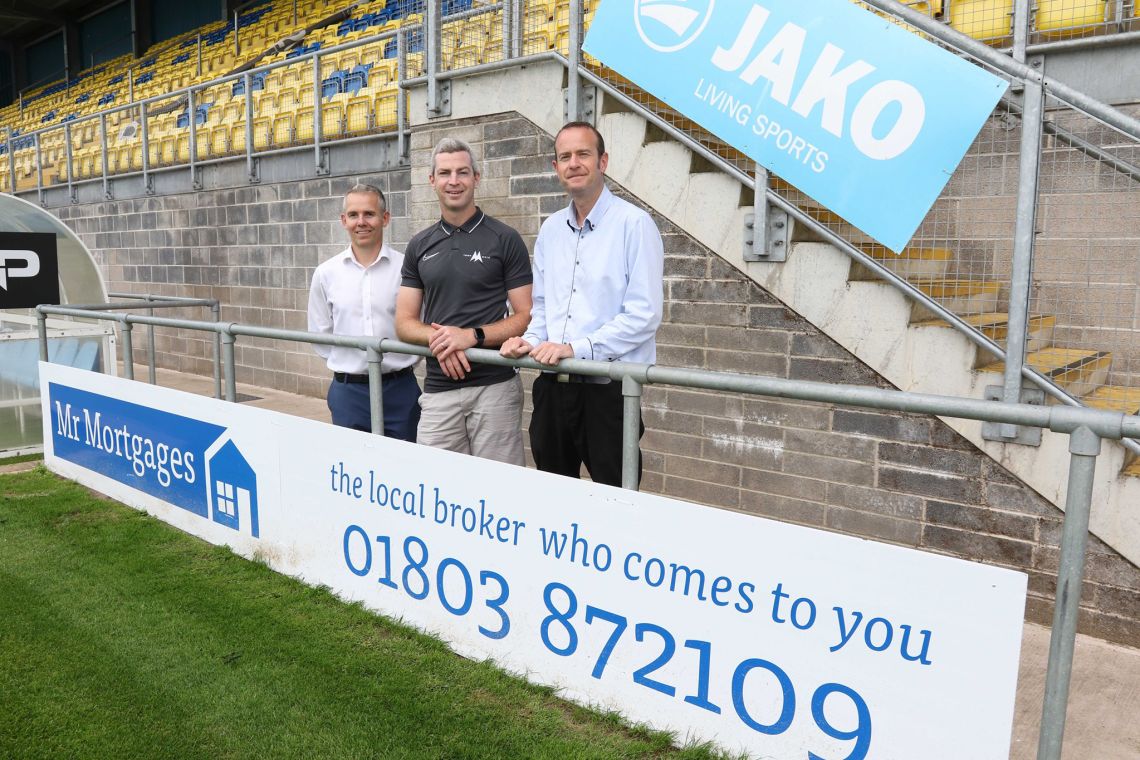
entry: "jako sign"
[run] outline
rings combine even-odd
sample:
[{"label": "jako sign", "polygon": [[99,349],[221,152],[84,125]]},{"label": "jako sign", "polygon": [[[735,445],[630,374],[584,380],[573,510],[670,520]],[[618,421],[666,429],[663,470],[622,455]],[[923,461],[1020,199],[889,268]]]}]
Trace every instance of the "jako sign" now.
[{"label": "jako sign", "polygon": [[844,0],[814,0],[810,2],[719,2],[712,0],[603,0],[585,42],[584,50],[771,170],[893,250],[902,251],[1008,85],[1005,81]]}]

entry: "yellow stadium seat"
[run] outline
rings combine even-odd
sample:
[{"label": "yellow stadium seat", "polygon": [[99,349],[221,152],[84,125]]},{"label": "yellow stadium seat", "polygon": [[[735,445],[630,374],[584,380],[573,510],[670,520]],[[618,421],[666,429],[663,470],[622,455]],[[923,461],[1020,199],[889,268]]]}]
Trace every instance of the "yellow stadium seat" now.
[{"label": "yellow stadium seat", "polygon": [[1012,30],[1012,22],[1013,0],[957,0],[950,5],[950,23],[953,28],[976,39],[987,42],[1001,39],[1010,35]]},{"label": "yellow stadium seat", "polygon": [[296,91],[292,88],[279,90],[278,99],[278,113],[290,113],[295,111],[298,105],[298,99]]},{"label": "yellow stadium seat", "polygon": [[346,133],[361,133],[367,131],[371,128],[371,118],[372,102],[367,96],[353,98],[349,103],[345,111]]},{"label": "yellow stadium seat", "polygon": [[344,107],[339,103],[331,102],[322,105],[321,112],[322,116],[321,129],[323,139],[335,139],[344,135]]},{"label": "yellow stadium seat", "polygon": [[228,128],[223,126],[213,130],[210,136],[210,154],[214,156],[219,156],[224,155],[229,152],[230,148],[228,144]]},{"label": "yellow stadium seat", "polygon": [[376,129],[383,131],[394,129],[397,124],[397,101],[400,91],[396,89],[389,89],[378,94],[374,101],[374,125]]},{"label": "yellow stadium seat", "polygon": [[1105,0],[1036,0],[1035,29],[1047,37],[1072,37],[1087,34],[1106,21],[1107,7]]},{"label": "yellow stadium seat", "polygon": [[311,141],[313,137],[313,126],[314,112],[312,106],[306,106],[299,109],[295,116],[295,139],[302,142]]},{"label": "yellow stadium seat", "polygon": [[292,114],[281,113],[274,118],[272,124],[272,140],[274,144],[278,146],[287,145],[293,142],[293,118]]},{"label": "yellow stadium seat", "polygon": [[260,117],[253,120],[253,146],[255,150],[265,150],[271,146],[272,133],[271,126],[271,119]]},{"label": "yellow stadium seat", "polygon": [[189,161],[190,156],[189,137],[188,136],[180,136],[175,138],[173,163],[185,163]]}]

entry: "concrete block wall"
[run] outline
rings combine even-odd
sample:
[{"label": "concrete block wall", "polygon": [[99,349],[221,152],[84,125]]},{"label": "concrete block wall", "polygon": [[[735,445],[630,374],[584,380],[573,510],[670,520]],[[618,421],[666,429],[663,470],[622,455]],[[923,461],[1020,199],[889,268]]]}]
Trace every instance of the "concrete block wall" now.
[{"label": "concrete block wall", "polygon": [[[649,387],[644,395],[644,489],[706,504],[1018,569],[1031,576],[1027,618],[1049,623],[1057,568],[1062,514],[937,419],[668,387]],[[543,217],[567,203],[550,168],[553,141],[529,122],[510,113],[457,123],[440,123],[412,134],[411,168],[379,176],[323,179],[213,193],[59,209],[58,214],[97,252],[114,288],[222,298],[226,320],[303,327],[309,277],[317,262],[343,248],[343,232],[335,221],[342,191],[359,179],[385,187],[395,218],[388,237],[398,245],[438,217],[438,206],[427,181],[431,146],[444,135],[466,138],[484,159],[479,205],[519,229],[530,248]],[[660,364],[887,387],[883,379],[724,261],[659,217],[665,243],[666,311],[658,342]],[[1082,599],[1081,630],[1115,642],[1140,647],[1140,570],[1093,537]],[[238,339],[239,380],[315,395],[323,394],[328,372],[308,348],[242,339]],[[194,337],[168,335],[162,344],[162,365],[208,374],[208,344]]]}]

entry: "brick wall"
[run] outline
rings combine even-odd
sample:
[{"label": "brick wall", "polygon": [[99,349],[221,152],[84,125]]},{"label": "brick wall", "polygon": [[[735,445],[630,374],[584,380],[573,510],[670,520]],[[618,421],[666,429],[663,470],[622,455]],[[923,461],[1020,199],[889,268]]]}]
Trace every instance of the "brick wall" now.
[{"label": "brick wall", "polygon": [[[937,419],[677,388],[649,387],[644,395],[646,490],[712,505],[1023,570],[1031,576],[1027,618],[1049,623],[1058,559],[1062,514]],[[302,328],[311,268],[345,244],[336,216],[343,190],[359,179],[385,187],[395,219],[388,238],[398,245],[439,216],[435,196],[426,184],[431,146],[444,134],[466,138],[485,159],[478,201],[486,211],[517,227],[530,247],[543,217],[567,202],[550,170],[551,138],[521,118],[503,115],[413,133],[411,168],[381,176],[325,179],[193,195],[59,209],[59,214],[97,253],[114,288],[221,298],[227,320]],[[660,364],[887,387],[883,379],[730,266],[660,218],[666,245],[666,314],[659,336]],[[1140,570],[1096,539],[1090,541],[1080,629],[1113,641],[1140,647]],[[307,348],[241,338],[238,342],[239,379],[314,395],[322,394],[328,373]],[[164,336],[162,365],[208,374],[208,344],[191,336]]]}]

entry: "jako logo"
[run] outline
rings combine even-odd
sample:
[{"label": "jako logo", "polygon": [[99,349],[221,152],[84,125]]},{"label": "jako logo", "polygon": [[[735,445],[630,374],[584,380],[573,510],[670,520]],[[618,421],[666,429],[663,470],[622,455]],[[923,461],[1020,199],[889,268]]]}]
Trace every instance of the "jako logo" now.
[{"label": "jako logo", "polygon": [[634,19],[638,33],[647,46],[660,52],[669,53],[678,51],[688,46],[703,32],[711,17],[715,0],[637,0],[634,5]]},{"label": "jako logo", "polygon": [[[7,290],[7,284],[8,278],[31,278],[39,274],[40,268],[40,261],[38,256],[35,252],[28,250],[0,250],[0,289]],[[20,262],[24,266],[11,266],[9,262]]]}]

